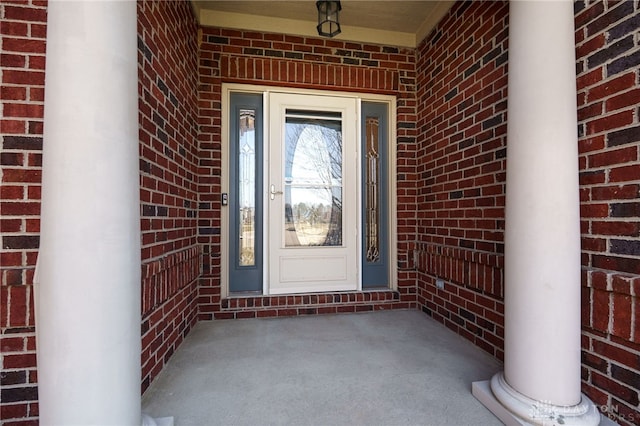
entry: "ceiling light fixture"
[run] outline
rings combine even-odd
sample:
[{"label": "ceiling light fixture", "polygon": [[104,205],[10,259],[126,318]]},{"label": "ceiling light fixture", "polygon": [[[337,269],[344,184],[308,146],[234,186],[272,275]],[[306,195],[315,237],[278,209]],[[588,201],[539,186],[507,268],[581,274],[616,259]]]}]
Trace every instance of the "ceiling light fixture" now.
[{"label": "ceiling light fixture", "polygon": [[339,13],[341,9],[341,1],[316,1],[316,5],[318,12],[318,23],[317,28],[319,36],[333,37],[341,33],[341,30],[339,20]]}]

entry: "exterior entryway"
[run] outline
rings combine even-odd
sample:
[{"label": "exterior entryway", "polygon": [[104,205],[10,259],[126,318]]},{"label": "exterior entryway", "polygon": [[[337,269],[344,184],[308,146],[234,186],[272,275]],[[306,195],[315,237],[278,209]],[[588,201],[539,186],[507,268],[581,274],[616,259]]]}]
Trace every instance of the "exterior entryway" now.
[{"label": "exterior entryway", "polygon": [[223,229],[229,230],[223,238],[227,260],[223,272],[224,294],[288,294],[354,291],[369,288],[393,288],[394,276],[390,260],[393,254],[389,228],[393,211],[388,195],[394,181],[389,158],[394,155],[389,145],[391,126],[389,121],[392,98],[379,96],[367,99],[349,94],[331,92],[275,90],[264,88],[241,87],[228,90],[226,116],[228,146],[223,151],[223,163],[228,164],[228,175],[223,176],[223,205],[230,207],[223,210]]}]

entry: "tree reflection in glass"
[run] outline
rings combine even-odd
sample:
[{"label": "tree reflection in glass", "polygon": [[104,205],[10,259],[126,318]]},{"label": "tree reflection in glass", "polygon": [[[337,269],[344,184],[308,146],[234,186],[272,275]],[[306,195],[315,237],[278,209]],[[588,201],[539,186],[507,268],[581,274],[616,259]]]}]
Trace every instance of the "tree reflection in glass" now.
[{"label": "tree reflection in glass", "polygon": [[287,110],[285,141],[285,174],[284,178],[285,214],[285,243],[287,247],[302,246],[342,246],[342,132],[341,114],[313,111]]}]

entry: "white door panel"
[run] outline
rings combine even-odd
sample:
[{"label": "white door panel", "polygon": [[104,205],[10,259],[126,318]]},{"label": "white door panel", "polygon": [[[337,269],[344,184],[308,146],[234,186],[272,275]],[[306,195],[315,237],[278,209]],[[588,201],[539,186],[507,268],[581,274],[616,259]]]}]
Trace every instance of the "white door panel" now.
[{"label": "white door panel", "polygon": [[270,119],[267,211],[268,217],[268,290],[270,294],[357,290],[359,286],[358,191],[358,154],[357,99],[349,98],[295,94],[271,93],[269,101]]}]

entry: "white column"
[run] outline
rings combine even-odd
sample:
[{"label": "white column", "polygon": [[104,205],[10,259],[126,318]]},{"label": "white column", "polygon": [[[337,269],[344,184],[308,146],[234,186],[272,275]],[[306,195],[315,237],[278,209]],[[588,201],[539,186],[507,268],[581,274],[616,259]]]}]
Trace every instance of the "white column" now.
[{"label": "white column", "polygon": [[573,1],[511,1],[509,30],[508,112],[505,250],[505,354],[504,373],[500,373],[491,380],[491,390],[503,407],[518,419],[533,424],[598,424],[600,419],[598,412],[591,402],[581,394],[580,319],[580,230],[574,29]]},{"label": "white column", "polygon": [[48,10],[41,232],[41,241],[36,283],[36,326],[40,421],[42,425],[85,425],[89,424],[132,425],[141,423],[140,370],[140,238],[139,209],[137,57],[136,3],[132,1],[50,1]]}]

